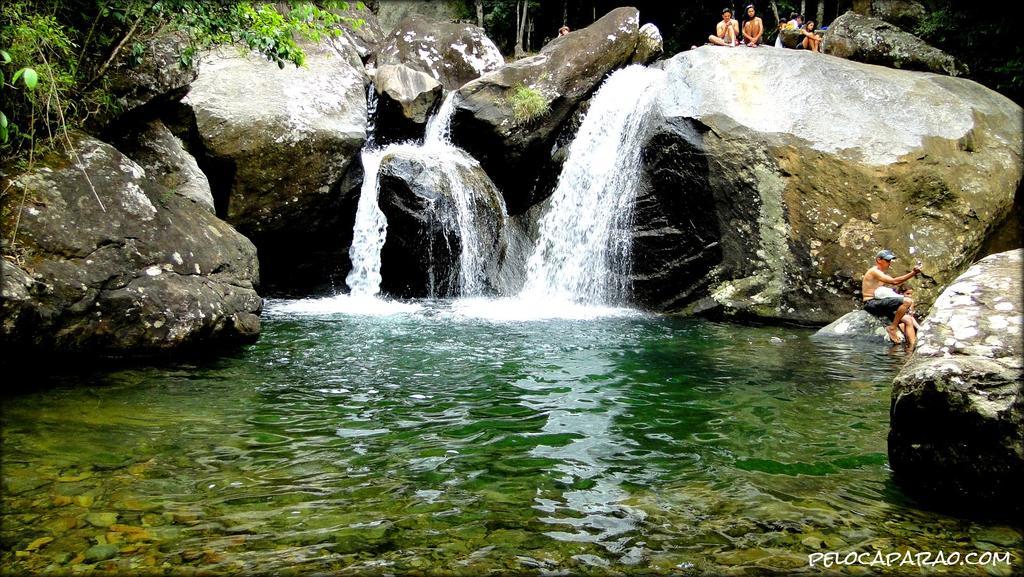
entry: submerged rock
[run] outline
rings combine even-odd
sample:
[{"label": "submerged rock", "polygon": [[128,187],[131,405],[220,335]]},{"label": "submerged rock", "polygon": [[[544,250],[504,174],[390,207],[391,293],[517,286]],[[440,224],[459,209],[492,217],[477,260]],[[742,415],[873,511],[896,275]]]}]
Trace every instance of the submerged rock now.
[{"label": "submerged rock", "polygon": [[[498,285],[498,276],[507,248],[503,202],[499,192],[478,164],[461,150],[453,148],[426,153],[419,147],[399,147],[382,159],[380,170],[379,204],[388,221],[387,237],[382,253],[382,289],[389,294],[402,297],[443,297],[494,292]],[[466,235],[461,232],[456,187],[465,189],[471,225],[467,227],[476,234]]]},{"label": "submerged rock", "polygon": [[[804,51],[700,47],[660,63],[668,78],[663,101],[664,122],[651,128],[653,150],[675,147],[686,154],[649,154],[644,164],[655,194],[699,208],[699,214],[667,209],[669,223],[652,229],[671,227],[700,238],[705,251],[697,255],[697,244],[678,251],[658,251],[651,257],[637,250],[642,265],[680,283],[654,301],[675,306],[690,301],[690,311],[708,310],[771,319],[825,324],[860,306],[860,279],[882,246],[896,251],[895,273],[902,274],[920,258],[925,273],[913,281],[917,308],[923,315],[941,288],[969,266],[992,227],[1007,216],[1021,181],[1024,119],[1021,108],[1007,98],[976,83],[962,79],[872,66]],[[794,90],[799,85],[828,86],[828,90]],[[699,139],[678,128],[689,121]]]},{"label": "submerged rock", "polygon": [[367,117],[366,94],[367,79],[361,61],[350,45],[327,37],[320,45],[303,44],[307,60],[301,68],[288,64],[282,70],[258,54],[241,52],[237,47],[224,47],[205,53],[198,78],[184,101],[193,118],[200,164],[208,174],[219,206],[224,206],[222,217],[253,241],[259,249],[267,285],[277,288],[322,282],[345,261],[343,235],[351,231],[355,208],[344,209],[352,191],[342,189],[342,180],[366,138]]},{"label": "submerged rock", "polygon": [[843,316],[817,331],[812,337],[818,339],[827,339],[831,338],[840,339],[874,341],[881,343],[886,343],[888,338],[885,329],[885,323],[880,319],[863,310],[855,310]]},{"label": "submerged rock", "polygon": [[1021,510],[1020,489],[1024,484],[1024,396],[1022,330],[1022,249],[990,255],[972,266],[942,292],[922,326],[916,351],[893,382],[888,445],[890,463],[898,478],[923,494],[970,507],[989,507],[1005,513]]},{"label": "submerged rock", "polygon": [[146,179],[143,169],[109,145],[82,134],[74,134],[75,158],[53,153],[31,171],[13,175],[2,184],[14,193],[3,196],[3,230],[13,231],[15,219],[19,220],[14,244],[6,250],[17,262],[3,259],[3,300],[0,306],[0,342],[7,352],[96,354],[124,356],[153,354],[253,341],[259,335],[262,300],[253,289],[259,275],[255,248],[246,238],[205,209]]},{"label": "submerged rock", "polygon": [[[452,140],[476,157],[504,195],[511,215],[521,213],[551,192],[536,190],[537,169],[551,158],[551,149],[561,126],[581,101],[591,94],[609,72],[629,62],[637,47],[639,15],[635,8],[617,8],[589,26],[553,40],[536,55],[517,60],[459,88],[452,125]],[[534,101],[540,105],[536,114],[524,116],[513,103],[522,100]]]},{"label": "submerged rock", "polygon": [[917,70],[957,76],[964,76],[968,71],[964,64],[945,52],[929,45],[919,38],[885,21],[849,11],[835,20],[829,27],[824,36],[822,49],[824,53],[861,62],[909,70]]}]

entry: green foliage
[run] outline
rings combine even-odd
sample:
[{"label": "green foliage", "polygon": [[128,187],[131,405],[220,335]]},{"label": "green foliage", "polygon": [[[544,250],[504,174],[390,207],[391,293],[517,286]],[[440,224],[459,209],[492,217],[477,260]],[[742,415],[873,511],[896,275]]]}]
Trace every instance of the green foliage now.
[{"label": "green foliage", "polygon": [[514,119],[520,124],[530,122],[548,113],[549,109],[549,104],[542,94],[536,89],[523,85],[517,85],[512,90],[511,94],[507,97],[507,101],[512,109]]},{"label": "green foliage", "polygon": [[924,40],[962,60],[970,70],[970,77],[1006,95],[1024,106],[1024,45],[1017,39],[1019,26],[1014,19],[1006,18],[1004,13],[994,10],[980,10],[952,0],[939,0],[914,32]]},{"label": "green foliage", "polygon": [[217,44],[240,43],[284,67],[288,62],[300,67],[306,57],[297,41],[306,38],[314,41],[341,34],[344,28],[357,28],[362,22],[350,15],[348,2],[333,0],[314,2],[213,2],[201,0],[7,0],[0,10],[0,95],[3,99],[0,121],[0,148],[4,153],[49,146],[69,127],[81,125],[94,115],[117,110],[117,98],[109,91],[110,65],[123,62],[135,67],[145,61],[147,41],[167,29],[184,31],[191,42],[179,56],[181,66],[193,66],[199,50]]}]

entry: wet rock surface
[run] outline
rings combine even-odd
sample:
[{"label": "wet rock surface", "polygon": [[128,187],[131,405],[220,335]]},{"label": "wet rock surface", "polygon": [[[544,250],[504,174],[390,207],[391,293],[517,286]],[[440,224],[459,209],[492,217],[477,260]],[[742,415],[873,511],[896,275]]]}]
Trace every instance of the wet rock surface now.
[{"label": "wet rock surface", "polygon": [[253,341],[259,334],[262,300],[253,289],[259,278],[255,248],[247,239],[203,208],[146,179],[143,169],[109,145],[81,133],[74,136],[76,159],[53,153],[30,172],[12,175],[5,183],[16,193],[3,197],[4,230],[13,230],[17,218],[18,232],[12,251],[17,259],[3,261],[3,303],[0,307],[0,340],[6,350],[33,353],[93,353],[118,356],[146,355]]},{"label": "wet rock surface", "polygon": [[[589,26],[553,40],[543,47],[540,54],[517,60],[459,88],[452,125],[452,140],[478,160],[503,193],[511,214],[519,214],[551,192],[538,189],[534,169],[550,159],[552,146],[562,125],[581,102],[593,92],[608,73],[629,62],[636,49],[639,36],[639,14],[635,8],[617,8]],[[510,99],[515,92],[524,88],[534,93],[545,102],[548,111],[533,119],[516,118]]]},{"label": "wet rock surface", "polygon": [[908,70],[917,70],[962,77],[968,72],[967,67],[952,56],[928,44],[919,38],[881,19],[849,12],[834,20],[824,36],[822,51],[827,54],[861,62]]},{"label": "wet rock surface", "polygon": [[819,339],[831,339],[854,340],[883,343],[888,342],[884,321],[863,310],[855,310],[839,318],[817,331],[812,338]]},{"label": "wet rock surface", "polygon": [[[449,297],[461,294],[461,279],[467,272],[463,271],[463,252],[471,249],[467,243],[475,243],[482,277],[475,280],[482,291],[493,291],[498,285],[498,275],[504,259],[506,250],[502,200],[497,190],[477,163],[463,152],[451,148],[445,157],[422,155],[418,149],[411,148],[390,153],[381,161],[379,204],[388,221],[387,237],[382,254],[382,290],[391,295],[405,297]],[[475,227],[481,234],[481,238],[463,238],[457,201],[453,192],[454,186],[462,186],[471,192],[470,211],[480,226]]]},{"label": "wet rock surface", "polygon": [[[881,68],[802,51],[778,50],[736,50],[705,46],[679,54],[661,65],[668,75],[664,108],[665,124],[688,118],[699,126],[707,187],[699,174],[693,187],[681,184],[675,188],[682,196],[712,195],[722,257],[697,284],[707,281],[709,297],[687,305],[691,311],[720,310],[723,314],[824,324],[860,307],[860,280],[878,249],[886,247],[896,251],[895,273],[903,274],[920,258],[925,273],[912,282],[919,311],[924,315],[940,289],[964,270],[979,252],[991,228],[1006,218],[1021,180],[1022,110],[1008,99],[973,82],[949,77]],[[832,88],[795,97],[790,86],[819,80]],[[657,126],[651,130],[669,136],[673,132]]]},{"label": "wet rock surface", "polygon": [[891,465],[898,478],[915,490],[946,503],[994,510],[1004,514],[1022,510],[1018,492],[1024,484],[1024,398],[1022,330],[1022,249],[990,255],[969,268],[942,292],[922,326],[916,351],[893,382],[888,451]]}]

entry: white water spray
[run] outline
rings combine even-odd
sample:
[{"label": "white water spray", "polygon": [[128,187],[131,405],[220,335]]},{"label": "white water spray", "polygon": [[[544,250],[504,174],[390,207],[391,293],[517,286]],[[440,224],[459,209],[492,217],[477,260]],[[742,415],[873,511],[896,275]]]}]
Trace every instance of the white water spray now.
[{"label": "white water spray", "polygon": [[664,81],[664,71],[631,65],[612,74],[597,92],[573,142],[548,209],[540,221],[538,242],[527,264],[527,278],[519,298],[534,302],[562,302],[589,305],[610,304],[627,296],[631,238],[630,221],[641,169],[641,156],[649,117],[657,111],[658,92]]},{"label": "white water spray", "polygon": [[[393,144],[380,149],[364,149],[362,156],[364,179],[360,193],[352,244],[349,253],[353,268],[346,280],[352,296],[374,296],[380,293],[381,275],[381,253],[386,237],[388,223],[378,204],[380,164],[387,155],[400,154],[415,160],[430,168],[424,175],[430,188],[449,192],[455,204],[458,223],[446,223],[458,231],[461,241],[459,289],[462,296],[480,295],[487,287],[486,270],[489,265],[487,243],[492,235],[482,234],[488,215],[480,209],[479,195],[484,191],[468,186],[464,174],[479,170],[479,163],[465,152],[450,143],[449,136],[455,93],[451,92],[444,100],[436,113],[428,121],[422,145]],[[504,202],[499,193],[492,208],[499,219],[507,219]]]}]

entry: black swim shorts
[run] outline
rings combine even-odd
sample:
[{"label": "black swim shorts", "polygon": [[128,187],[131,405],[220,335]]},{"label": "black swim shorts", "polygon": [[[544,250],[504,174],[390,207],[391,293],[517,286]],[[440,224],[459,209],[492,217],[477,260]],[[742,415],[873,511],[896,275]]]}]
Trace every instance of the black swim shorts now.
[{"label": "black swim shorts", "polygon": [[863,306],[864,310],[877,317],[892,321],[898,308],[904,303],[904,297],[888,297],[886,298],[873,298],[865,302]]}]

